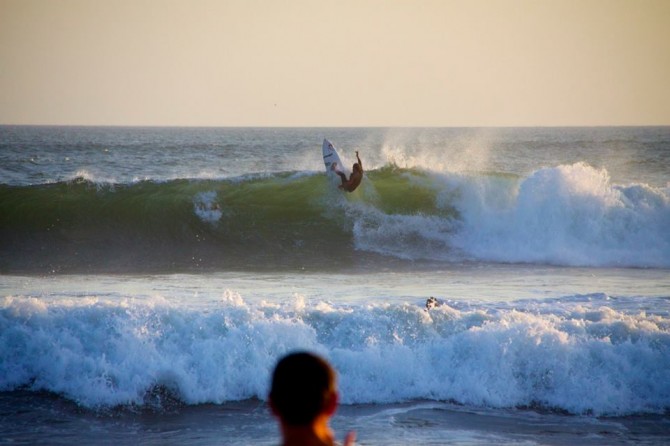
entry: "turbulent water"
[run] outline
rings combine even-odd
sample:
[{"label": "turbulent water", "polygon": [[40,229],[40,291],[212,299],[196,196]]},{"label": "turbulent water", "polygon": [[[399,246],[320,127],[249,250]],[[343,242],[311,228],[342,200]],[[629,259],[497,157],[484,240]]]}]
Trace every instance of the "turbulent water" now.
[{"label": "turbulent water", "polygon": [[[0,396],[0,411],[11,418],[32,412],[25,424],[42,423],[50,433],[50,415],[41,415],[46,392],[94,412],[116,408],[174,408],[174,404],[215,416],[210,404],[230,409],[233,429],[237,404],[265,399],[271,367],[283,352],[305,348],[325,355],[338,369],[345,419],[371,434],[368,444],[394,444],[378,426],[379,416],[413,443],[442,444],[444,435],[455,435],[462,444],[520,444],[508,427],[532,411],[587,417],[557,424],[562,432],[570,422],[581,424],[575,434],[589,432],[588,417],[642,417],[651,427],[638,436],[621,424],[595,427],[591,444],[625,444],[634,437],[646,444],[663,444],[670,399],[670,128],[475,129],[205,129],[0,127]],[[335,144],[346,163],[358,149],[365,169],[364,182],[352,195],[337,190],[324,176],[320,147],[325,136]],[[230,442],[254,444],[267,432],[267,413],[264,426],[231,434]],[[555,438],[535,425],[526,439],[543,444],[575,443],[571,436]],[[44,441],[27,430],[0,425],[0,434],[31,443]],[[446,412],[449,422],[467,424],[475,439],[446,428],[432,429]],[[482,420],[491,416],[507,429],[494,441]],[[125,442],[121,428],[105,425],[110,437]],[[427,296],[437,296],[442,305],[429,310],[424,307]],[[480,415],[458,415],[463,407]],[[81,422],[80,415],[68,415],[68,422]],[[414,436],[415,422],[426,428]],[[80,442],[98,438],[86,432]],[[167,438],[145,435],[151,442]],[[215,435],[201,444],[217,443]]]},{"label": "turbulent water", "polygon": [[[71,131],[75,142],[61,141],[25,147],[20,136],[28,130],[8,128],[6,134],[20,133],[3,146],[3,178],[11,179],[0,187],[0,269],[9,272],[127,272],[160,271],[305,268],[331,269],[352,264],[376,266],[391,260],[456,262],[467,261],[545,263],[560,265],[655,267],[670,267],[670,207],[667,185],[613,182],[606,168],[583,161],[535,168],[521,173],[511,160],[500,157],[501,170],[449,170],[456,155],[429,146],[422,155],[402,154],[387,146],[368,152],[366,186],[349,198],[325,183],[317,157],[309,170],[296,169],[319,154],[307,154],[302,144],[250,144],[191,142],[187,147],[171,147],[163,141],[171,133],[154,131],[161,138],[154,148],[150,133],[139,132],[134,143],[121,131],[115,146],[103,139],[109,131],[98,130],[103,141],[91,143],[97,134],[94,130]],[[638,164],[667,163],[668,147],[655,142]],[[455,161],[467,165],[468,153]],[[651,178],[660,183],[665,179],[662,174]],[[246,131],[232,131],[239,140]],[[571,146],[551,148],[559,153]]]},{"label": "turbulent water", "polygon": [[[558,299],[548,303],[480,304],[474,307],[458,302],[448,302],[428,312],[418,305],[381,303],[356,307],[323,302],[311,304],[300,297],[289,303],[262,302],[253,305],[229,290],[215,310],[188,309],[159,298],[133,300],[110,297],[86,297],[49,302],[34,298],[5,298],[2,317],[3,373],[2,384],[6,390],[26,386],[58,392],[86,406],[143,404],[155,388],[163,386],[175,392],[187,404],[265,398],[269,374],[275,358],[267,352],[280,352],[293,345],[329,354],[345,378],[341,386],[345,403],[389,403],[419,399],[459,402],[479,406],[508,407],[537,405],[579,413],[618,414],[665,411],[669,397],[670,359],[668,355],[669,313],[654,308],[668,305],[662,298],[641,305],[597,295]],[[634,312],[611,309],[611,305],[634,307]]]}]

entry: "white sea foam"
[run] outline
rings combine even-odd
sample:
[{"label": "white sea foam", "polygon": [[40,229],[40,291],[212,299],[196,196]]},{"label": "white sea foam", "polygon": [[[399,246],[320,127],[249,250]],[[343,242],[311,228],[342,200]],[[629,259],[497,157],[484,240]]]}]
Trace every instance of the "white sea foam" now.
[{"label": "white sea foam", "polygon": [[101,186],[113,185],[117,183],[117,179],[113,177],[94,173],[87,169],[80,169],[65,180],[70,182],[77,181],[84,181],[92,183]]},{"label": "white sea foam", "polygon": [[219,202],[218,201],[218,195],[216,191],[207,191],[205,192],[201,192],[195,195],[193,199],[194,213],[203,221],[209,223],[215,223],[219,221],[223,215],[223,211]]},{"label": "white sea foam", "polygon": [[458,205],[464,220],[463,230],[453,240],[454,244],[477,258],[517,262],[542,262],[579,265],[669,266],[670,260],[670,197],[662,190],[643,185],[621,186],[611,184],[606,171],[595,169],[582,163],[538,170],[520,182],[511,206],[499,208],[490,206],[483,200],[471,200]]},{"label": "white sea foam", "polygon": [[524,178],[504,177],[495,175],[435,173],[432,180],[437,194],[436,207],[441,208],[456,207],[457,215],[405,215],[385,214],[371,206],[363,211],[351,206],[350,213],[354,220],[354,238],[358,249],[412,259],[459,260],[466,258],[483,261],[542,263],[577,266],[611,266],[670,267],[670,195],[667,190],[642,184],[624,185],[612,184],[607,171],[581,163],[537,170]]},{"label": "white sea foam", "polygon": [[670,322],[667,311],[651,314],[620,310],[608,297],[567,299],[564,303],[520,302],[514,305],[442,305],[430,311],[414,304],[334,305],[325,301],[311,302],[298,295],[286,301],[251,305],[235,291],[227,290],[219,303],[200,310],[178,305],[159,297],[147,299],[111,299],[93,296],[74,300],[46,302],[24,297],[6,297],[0,305],[0,391],[25,386],[59,393],[89,407],[146,403],[151,392],[160,387],[189,404],[266,397],[270,370],[279,356],[294,349],[307,349],[326,355],[339,371],[343,403],[390,403],[416,399],[449,400],[476,406],[509,407],[535,405],[578,413],[617,414],[660,412],[670,407]]}]

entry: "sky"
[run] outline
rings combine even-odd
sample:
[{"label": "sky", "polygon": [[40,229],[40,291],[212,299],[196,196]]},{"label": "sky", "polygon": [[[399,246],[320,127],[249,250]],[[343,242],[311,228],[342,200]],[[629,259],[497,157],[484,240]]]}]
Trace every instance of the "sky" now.
[{"label": "sky", "polygon": [[208,126],[384,126],[549,126],[670,125],[670,0],[334,0],[0,0],[0,124]]}]

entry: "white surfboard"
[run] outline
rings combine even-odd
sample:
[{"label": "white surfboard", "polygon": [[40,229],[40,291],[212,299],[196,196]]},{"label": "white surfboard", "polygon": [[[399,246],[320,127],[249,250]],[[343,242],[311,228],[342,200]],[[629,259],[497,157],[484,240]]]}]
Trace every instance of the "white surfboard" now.
[{"label": "white surfboard", "polygon": [[322,149],[324,162],[327,175],[333,182],[339,185],[341,184],[341,177],[332,169],[335,165],[335,169],[343,173],[349,178],[349,172],[341,160],[337,151],[331,142],[324,138]]}]

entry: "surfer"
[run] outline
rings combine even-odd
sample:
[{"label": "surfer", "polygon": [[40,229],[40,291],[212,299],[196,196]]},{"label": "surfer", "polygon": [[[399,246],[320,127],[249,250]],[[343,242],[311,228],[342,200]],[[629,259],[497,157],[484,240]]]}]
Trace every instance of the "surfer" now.
[{"label": "surfer", "polygon": [[[302,445],[331,446],[335,444],[334,435],[328,424],[338,405],[338,396],[335,371],[324,359],[307,352],[296,352],[283,357],[274,369],[269,397],[269,404],[272,412],[279,420],[284,446]],[[344,442],[344,446],[353,445],[355,440],[355,434],[349,431]]]},{"label": "surfer", "polygon": [[436,307],[441,305],[441,303],[434,297],[432,296],[428,298],[426,302],[426,309],[429,310]]},{"label": "surfer", "polygon": [[360,184],[362,180],[363,176],[363,171],[362,162],[359,156],[359,152],[356,150],[356,157],[358,162],[353,164],[352,172],[348,181],[345,174],[337,169],[337,163],[333,163],[331,168],[334,172],[340,176],[342,183],[339,188],[344,190],[348,192],[353,192]]}]

